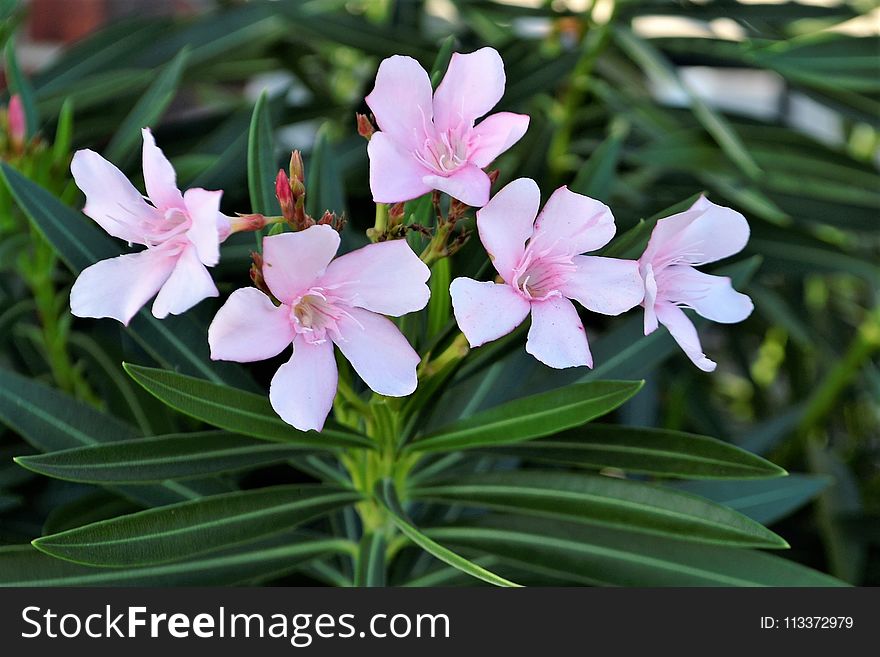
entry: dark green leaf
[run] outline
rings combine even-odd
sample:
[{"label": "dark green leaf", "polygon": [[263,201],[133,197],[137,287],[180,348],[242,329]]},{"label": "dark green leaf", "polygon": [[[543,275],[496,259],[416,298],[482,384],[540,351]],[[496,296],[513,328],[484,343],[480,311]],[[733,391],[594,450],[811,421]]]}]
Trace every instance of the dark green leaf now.
[{"label": "dark green leaf", "polygon": [[279,214],[278,202],[275,196],[275,182],[277,170],[274,154],[274,143],[268,103],[268,93],[264,90],[254,107],[249,130],[247,167],[248,171],[248,185],[252,212],[269,216]]}]

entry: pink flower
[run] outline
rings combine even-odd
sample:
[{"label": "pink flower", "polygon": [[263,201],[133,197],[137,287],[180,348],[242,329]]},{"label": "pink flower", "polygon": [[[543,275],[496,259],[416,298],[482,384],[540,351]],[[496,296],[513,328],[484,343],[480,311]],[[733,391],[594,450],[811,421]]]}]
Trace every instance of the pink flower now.
[{"label": "pink flower", "polygon": [[455,318],[471,346],[475,347],[511,332],[531,313],[531,323],[526,346],[527,352],[551,367],[593,366],[585,331],[571,298],[592,311],[608,315],[617,315],[637,305],[643,298],[644,290],[636,261],[578,255],[604,246],[615,233],[614,219],[608,207],[598,201],[561,187],[554,192],[539,215],[540,192],[534,180],[522,178],[509,183],[477,214],[477,224],[481,240],[504,283],[480,282],[465,278],[455,278],[450,287]]},{"label": "pink flower", "polygon": [[640,270],[645,286],[645,297],[642,304],[645,308],[645,334],[651,334],[661,322],[696,366],[707,372],[713,371],[717,365],[704,355],[695,326],[680,308],[691,308],[703,317],[717,322],[732,323],[744,320],[754,309],[749,297],[734,290],[730,278],[710,275],[698,271],[693,267],[723,259],[741,251],[749,240],[749,226],[743,215],[729,208],[716,205],[703,196],[687,211],[658,220],[647,247],[639,260]]},{"label": "pink flower", "polygon": [[392,321],[381,315],[398,316],[424,308],[431,293],[426,284],[430,272],[402,239],[371,244],[333,260],[340,243],[339,234],[328,225],[316,225],[301,231],[268,237],[263,240],[263,276],[270,291],[282,303],[277,307],[267,295],[252,287],[234,291],[210,326],[208,335],[212,359],[251,362],[274,357],[293,343],[293,357],[276,372],[270,387],[270,403],[282,419],[300,430],[321,430],[331,408],[337,387],[337,369],[334,357],[334,343],[372,391],[395,397],[410,395],[417,387],[416,367],[421,360]]},{"label": "pink flower", "polygon": [[218,296],[218,292],[206,267],[214,266],[219,261],[219,244],[229,233],[228,220],[218,211],[222,192],[194,188],[181,194],[176,185],[175,171],[156,144],[149,129],[143,129],[143,171],[148,198],[144,198],[119,169],[92,150],[76,151],[70,167],[75,181],[86,197],[84,213],[96,221],[107,233],[126,242],[146,246],[144,250],[99,262],[85,269],[77,279],[71,291],[71,312],[78,317],[113,318],[125,324],[158,292],[152,307],[153,316],[161,319],[170,314],[181,314],[205,298]]},{"label": "pink flower", "polygon": [[529,124],[529,116],[504,112],[493,114],[475,126],[475,121],[491,110],[501,99],[506,84],[502,59],[496,50],[487,47],[469,54],[453,54],[447,72],[434,93],[427,72],[413,58],[402,56],[387,57],[380,65],[374,89],[366,100],[381,130],[372,135],[368,147],[370,162],[370,186],[376,203],[394,203],[413,199],[435,189],[444,192],[470,206],[481,207],[489,201],[490,180],[483,169],[522,137]]}]

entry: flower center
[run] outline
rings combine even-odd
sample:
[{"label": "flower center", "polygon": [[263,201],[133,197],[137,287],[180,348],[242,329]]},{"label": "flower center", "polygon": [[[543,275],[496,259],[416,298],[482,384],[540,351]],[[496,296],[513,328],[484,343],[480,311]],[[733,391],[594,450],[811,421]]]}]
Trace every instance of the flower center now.
[{"label": "flower center", "polygon": [[145,226],[144,233],[144,238],[146,246],[153,247],[164,245],[181,236],[191,227],[191,219],[186,213],[179,209],[173,208],[164,211],[162,218],[151,221]]},{"label": "flower center", "polygon": [[513,270],[513,285],[527,300],[541,301],[552,297],[561,296],[561,289],[572,273],[577,270],[570,255],[563,253],[554,253],[549,250],[537,251],[528,246],[519,264]]},{"label": "flower center", "polygon": [[322,343],[329,339],[340,340],[340,336],[338,323],[345,318],[352,318],[351,314],[346,310],[346,304],[339,298],[332,295],[325,288],[315,287],[310,289],[291,304],[290,318],[296,333],[300,335],[308,342],[314,344]]},{"label": "flower center", "polygon": [[421,149],[414,152],[416,159],[429,169],[443,176],[447,176],[456,171],[467,162],[468,156],[471,146],[469,135],[458,130],[451,129],[441,133],[435,138],[426,138]]}]

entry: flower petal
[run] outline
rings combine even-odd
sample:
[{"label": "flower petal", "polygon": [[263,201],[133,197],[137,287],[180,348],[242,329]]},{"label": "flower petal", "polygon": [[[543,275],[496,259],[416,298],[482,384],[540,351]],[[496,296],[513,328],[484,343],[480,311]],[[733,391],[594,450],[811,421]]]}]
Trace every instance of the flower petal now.
[{"label": "flower petal", "polygon": [[195,247],[199,258],[205,266],[212,267],[219,262],[220,227],[226,225],[227,221],[220,213],[219,208],[222,191],[209,191],[199,188],[194,188],[186,191],[184,195],[184,202],[191,221],[191,226],[185,235]]},{"label": "flower petal", "polygon": [[316,225],[295,233],[284,233],[264,238],[263,243],[263,276],[271,292],[281,301],[289,304],[310,287],[322,275],[338,249],[340,242],[339,233],[327,225]]},{"label": "flower petal", "polygon": [[101,261],[83,270],[72,287],[70,298],[71,313],[79,317],[102,318],[113,318],[127,325],[131,319],[159,290],[168,279],[176,263],[176,256],[161,249],[150,249]]},{"label": "flower petal", "polygon": [[511,182],[494,195],[490,201],[476,213],[480,238],[496,270],[507,281],[512,281],[512,270],[523,256],[525,243],[532,234],[533,226],[540,204],[540,191],[536,182],[527,178],[521,178]]},{"label": "flower petal", "polygon": [[593,363],[584,327],[573,304],[565,297],[553,297],[546,300],[533,303],[531,307],[531,315],[532,321],[526,344],[526,351],[548,366],[559,369],[581,366],[592,367]]},{"label": "flower petal", "polygon": [[358,308],[350,308],[350,317],[343,318],[339,323],[340,338],[336,343],[342,353],[358,374],[371,389],[379,394],[396,397],[406,396],[414,392],[417,386],[416,368],[420,361],[419,355],[415,352],[399,329],[386,317]]},{"label": "flower petal", "polygon": [[750,315],[754,307],[750,297],[733,289],[731,278],[706,274],[686,265],[674,265],[663,270],[659,278],[660,292],[663,298],[674,303],[682,303],[692,308],[700,315],[713,321],[724,323],[734,323],[742,321]]},{"label": "flower petal", "polygon": [[466,278],[457,278],[451,282],[450,291],[454,314],[459,327],[468,340],[471,347],[476,347],[499,338],[509,333],[519,326],[528,314],[531,305],[509,285],[489,282],[480,282]]},{"label": "flower petal", "polygon": [[656,224],[645,252],[640,260],[655,262],[655,267],[675,261],[695,265],[710,263],[730,256],[742,250],[748,241],[750,232],[748,223],[743,215],[729,208],[717,205],[702,196],[689,210],[660,220]]},{"label": "flower petal", "polygon": [[471,207],[482,207],[489,201],[491,182],[488,176],[483,170],[472,164],[466,164],[447,177],[430,174],[423,177],[423,182],[431,188],[444,192]]},{"label": "flower petal", "polygon": [[162,210],[173,208],[184,210],[186,206],[176,183],[176,174],[171,164],[156,144],[153,136],[149,128],[142,128],[143,141],[142,164],[145,185],[148,197],[156,207]]},{"label": "flower petal", "polygon": [[554,251],[562,250],[573,255],[593,251],[607,244],[615,234],[616,229],[611,211],[606,205],[595,199],[570,191],[566,186],[557,189],[550,197],[536,220],[533,243],[539,250],[548,249]]},{"label": "flower petal", "polygon": [[79,150],[74,154],[71,164],[71,171],[76,184],[86,197],[86,203],[82,212],[95,221],[110,235],[130,243],[143,244],[143,225],[161,219],[161,214],[146,202],[140,192],[136,189],[119,169],[94,151],[88,150]]},{"label": "flower petal", "polygon": [[641,263],[640,266],[644,273],[645,294],[643,305],[645,310],[644,323],[644,334],[648,335],[658,328],[658,322],[656,314],[655,307],[658,292],[657,285],[652,266],[650,263]]},{"label": "flower petal", "polygon": [[700,369],[707,372],[715,371],[716,363],[707,358],[703,352],[695,326],[680,308],[668,302],[658,302],[655,307],[658,321],[667,327],[672,336],[692,362]]},{"label": "flower petal", "polygon": [[219,293],[208,271],[199,259],[196,249],[190,245],[185,248],[179,254],[175,268],[159,292],[152,307],[152,314],[159,319],[164,319],[169,314],[178,315],[185,312],[207,297],[219,297]]},{"label": "flower petal", "polygon": [[482,169],[490,164],[502,153],[506,151],[521,139],[528,127],[530,120],[528,115],[505,112],[500,112],[487,117],[474,128],[473,135],[477,137],[476,145],[468,159]]},{"label": "flower petal", "polygon": [[430,173],[411,153],[402,151],[388,135],[378,131],[372,136],[367,147],[370,164],[370,187],[375,203],[394,203],[413,199],[431,191],[432,187],[422,180]]},{"label": "flower petal", "polygon": [[352,292],[352,305],[385,315],[398,316],[424,308],[430,296],[430,288],[425,284],[430,275],[430,270],[411,249],[405,239],[370,244],[340,257],[331,262],[324,275],[319,278],[318,285],[337,289],[339,294],[346,297]]},{"label": "flower petal", "polygon": [[470,127],[475,120],[489,112],[499,101],[503,95],[505,86],[505,75],[503,62],[498,52],[489,46],[468,54],[453,53],[447,70],[434,95],[434,123],[439,132],[457,128],[463,124]]},{"label": "flower petal", "polygon": [[380,129],[396,142],[408,150],[414,150],[421,147],[430,129],[432,118],[432,86],[427,73],[415,59],[407,56],[395,55],[382,61],[378,69],[374,89],[365,99],[373,113]]},{"label": "flower petal", "polygon": [[240,362],[254,362],[268,359],[277,355],[293,342],[295,334],[290,318],[290,307],[283,305],[276,307],[268,296],[255,288],[242,288],[233,292],[218,312],[208,329],[208,341],[210,346],[212,359]]},{"label": "flower petal", "polygon": [[279,368],[270,384],[270,401],[273,408],[284,421],[302,431],[321,430],[332,407],[338,383],[338,373],[333,351],[333,344],[328,341],[312,345],[299,337],[293,344],[293,354],[290,360]]},{"label": "flower petal", "polygon": [[573,261],[577,268],[564,285],[561,291],[566,297],[576,300],[588,310],[607,315],[618,315],[640,304],[645,296],[645,289],[637,261],[591,256],[574,256]]}]

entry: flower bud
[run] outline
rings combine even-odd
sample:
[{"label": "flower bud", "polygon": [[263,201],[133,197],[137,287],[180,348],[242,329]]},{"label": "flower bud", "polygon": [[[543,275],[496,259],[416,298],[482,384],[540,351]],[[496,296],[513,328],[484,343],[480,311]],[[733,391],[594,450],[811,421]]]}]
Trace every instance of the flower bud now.
[{"label": "flower bud", "polygon": [[369,118],[363,114],[357,113],[356,116],[358,134],[363,137],[369,140],[375,132],[375,128]]},{"label": "flower bud", "polygon": [[290,181],[285,171],[282,168],[278,173],[276,178],[275,193],[281,207],[282,214],[288,221],[294,218],[294,206],[295,204],[292,192]]},{"label": "flower bud", "polygon": [[13,145],[17,150],[21,150],[25,142],[26,134],[26,119],[21,98],[17,93],[10,98],[8,109],[8,126],[10,139]]},{"label": "flower bud", "polygon": [[292,190],[295,186],[295,181],[296,181],[303,185],[305,181],[304,166],[301,154],[299,150],[292,151],[289,167]]},{"label": "flower bud", "polygon": [[251,258],[253,262],[249,272],[251,280],[256,288],[271,297],[273,296],[266,283],[263,276],[263,259],[261,254],[256,252],[251,252]]},{"label": "flower bud", "polygon": [[389,226],[394,227],[401,224],[403,222],[405,215],[405,202],[400,202],[390,206],[388,212]]}]

